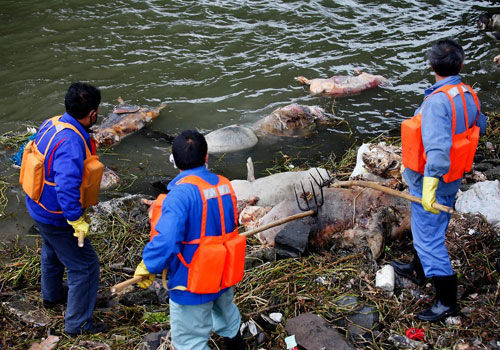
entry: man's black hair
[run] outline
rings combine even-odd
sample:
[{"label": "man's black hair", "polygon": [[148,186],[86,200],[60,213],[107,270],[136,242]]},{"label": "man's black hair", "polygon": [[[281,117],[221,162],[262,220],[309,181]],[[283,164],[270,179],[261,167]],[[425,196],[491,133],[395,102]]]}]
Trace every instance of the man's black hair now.
[{"label": "man's black hair", "polygon": [[195,168],[204,165],[208,147],[204,136],[195,130],[185,130],[174,139],[172,146],[172,152],[176,166],[181,170],[186,170]]},{"label": "man's black hair", "polygon": [[443,40],[436,41],[426,55],[432,68],[437,74],[444,77],[458,75],[462,67],[464,60],[464,50],[454,39],[443,39]]},{"label": "man's black hair", "polygon": [[90,111],[97,109],[101,101],[101,94],[99,89],[89,84],[80,82],[72,83],[67,92],[65,98],[65,104],[66,112],[76,119],[81,119],[88,115]]}]

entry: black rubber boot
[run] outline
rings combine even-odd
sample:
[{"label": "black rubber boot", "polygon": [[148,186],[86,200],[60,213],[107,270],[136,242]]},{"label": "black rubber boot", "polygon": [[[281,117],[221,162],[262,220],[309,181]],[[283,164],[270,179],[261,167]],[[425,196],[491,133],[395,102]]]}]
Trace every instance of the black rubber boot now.
[{"label": "black rubber boot", "polygon": [[245,350],[246,348],[246,344],[241,335],[239,331],[238,331],[236,335],[232,338],[223,337],[224,341],[225,347],[226,350]]},{"label": "black rubber boot", "polygon": [[416,315],[419,319],[424,321],[435,322],[456,314],[458,309],[457,306],[457,279],[455,274],[450,276],[440,276],[432,277],[436,292],[436,303],[428,309]]},{"label": "black rubber boot", "polygon": [[417,253],[415,251],[413,259],[410,263],[404,263],[397,261],[391,261],[391,266],[393,266],[394,270],[397,274],[401,276],[409,279],[415,283],[420,286],[424,284],[426,279],[424,271]]},{"label": "black rubber boot", "polygon": [[91,334],[104,333],[108,331],[109,330],[109,326],[107,324],[103,323],[94,323],[90,328],[86,329],[81,329],[79,332],[75,333],[67,332],[65,333],[72,337],[76,337],[80,335],[87,335]]}]

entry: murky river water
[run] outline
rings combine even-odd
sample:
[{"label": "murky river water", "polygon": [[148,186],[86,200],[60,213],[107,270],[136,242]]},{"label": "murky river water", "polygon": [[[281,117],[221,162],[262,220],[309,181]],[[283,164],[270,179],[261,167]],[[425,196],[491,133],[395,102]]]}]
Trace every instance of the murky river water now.
[{"label": "murky river water", "polygon": [[[462,74],[466,81],[475,87],[486,111],[499,108],[500,69],[490,61],[500,52],[500,44],[479,31],[476,24],[479,13],[500,8],[491,1],[366,1],[345,0],[283,1],[232,0],[222,1],[105,1],[101,0],[77,1],[24,1],[2,0],[0,4],[0,120],[0,133],[24,129],[26,124],[37,125],[45,118],[64,111],[63,98],[69,83],[79,80],[91,82],[102,89],[101,115],[109,114],[119,95],[130,103],[153,106],[166,103],[167,107],[148,128],[173,135],[184,129],[195,128],[206,132],[235,123],[250,125],[277,108],[293,102],[308,105],[318,105],[345,119],[348,124],[324,130],[306,140],[263,140],[252,150],[227,155],[212,164],[230,178],[246,177],[245,159],[252,155],[258,174],[283,154],[319,162],[331,152],[341,155],[348,146],[398,127],[402,119],[409,116],[420,103],[424,88],[434,82],[424,57],[430,43],[444,37],[455,37],[466,50],[466,63]],[[133,186],[129,190],[153,193],[148,180],[177,173],[167,161],[169,144],[142,134],[129,137],[102,158]],[[358,95],[334,100],[309,96],[307,90],[293,79],[300,74],[310,78],[353,74],[354,68],[385,76],[391,81],[392,87],[375,89]],[[9,212],[15,212],[15,219],[6,220],[0,240],[17,232],[24,232],[31,222],[25,218],[19,185],[9,189]],[[16,175],[7,160],[13,151],[2,151],[2,178],[15,183]]]}]

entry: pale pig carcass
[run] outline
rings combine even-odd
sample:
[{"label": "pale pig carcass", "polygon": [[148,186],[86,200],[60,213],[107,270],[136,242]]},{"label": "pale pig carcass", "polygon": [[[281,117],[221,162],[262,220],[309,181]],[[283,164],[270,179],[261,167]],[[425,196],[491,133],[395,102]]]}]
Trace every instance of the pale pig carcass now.
[{"label": "pale pig carcass", "polygon": [[356,70],[357,76],[336,76],[326,79],[312,79],[310,80],[302,76],[294,78],[301,83],[310,86],[310,91],[311,95],[320,95],[330,97],[339,97],[351,95],[380,86],[384,86],[389,84],[389,81],[381,75],[373,75],[368,73],[360,72]]}]

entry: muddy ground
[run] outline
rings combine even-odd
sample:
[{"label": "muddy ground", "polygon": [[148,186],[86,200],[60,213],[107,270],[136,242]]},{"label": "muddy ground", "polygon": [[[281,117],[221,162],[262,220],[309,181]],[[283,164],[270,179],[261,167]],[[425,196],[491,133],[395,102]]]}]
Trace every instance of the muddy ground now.
[{"label": "muddy ground", "polygon": [[[407,232],[401,240],[388,242],[381,257],[375,262],[368,249],[344,250],[334,247],[327,251],[315,251],[302,258],[274,260],[273,251],[261,254],[262,263],[247,270],[243,281],[235,287],[235,300],[242,314],[242,321],[255,321],[257,336],[245,331],[246,342],[249,349],[285,349],[286,321],[305,312],[320,314],[356,348],[383,349],[401,348],[390,340],[391,335],[403,335],[411,327],[423,328],[425,337],[419,348],[488,349],[500,349],[500,277],[495,265],[500,247],[500,233],[480,216],[469,214],[455,214],[448,230],[447,244],[454,269],[458,276],[460,314],[444,323],[427,323],[416,320],[416,314],[431,303],[435,293],[430,283],[421,288],[406,280],[397,278],[395,292],[391,294],[375,288],[375,274],[379,267],[394,259],[409,260],[411,255],[411,236]],[[92,243],[98,252],[101,264],[101,282],[97,307],[94,314],[96,321],[106,323],[111,327],[107,333],[71,338],[64,334],[64,306],[46,311],[42,306],[40,291],[40,242],[33,248],[21,246],[15,242],[4,243],[0,248],[2,259],[0,280],[0,349],[26,349],[50,335],[60,336],[57,349],[138,349],[146,334],[169,330],[167,294],[156,283],[156,288],[144,291],[134,287],[121,296],[111,296],[108,287],[131,276],[140,259],[140,253],[148,238],[149,228],[145,206],[135,205],[127,209],[127,202],[117,212],[109,214],[91,236]],[[481,139],[476,164],[491,170],[500,165],[500,114],[489,114],[490,123],[487,136]],[[338,303],[347,296],[355,297],[359,306],[364,305],[375,307],[378,316],[372,326],[354,334],[349,322],[343,322],[355,311]],[[45,323],[35,327],[31,321],[10,312],[8,306],[18,303],[30,306],[35,314]],[[339,173],[352,171],[353,163],[343,160],[335,166]],[[273,324],[264,318],[272,312],[280,312],[284,318],[279,324]],[[220,339],[214,335],[209,344],[212,349],[223,349]],[[249,239],[250,253],[262,249],[256,239]]]}]

